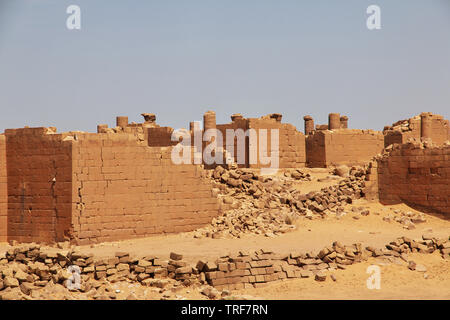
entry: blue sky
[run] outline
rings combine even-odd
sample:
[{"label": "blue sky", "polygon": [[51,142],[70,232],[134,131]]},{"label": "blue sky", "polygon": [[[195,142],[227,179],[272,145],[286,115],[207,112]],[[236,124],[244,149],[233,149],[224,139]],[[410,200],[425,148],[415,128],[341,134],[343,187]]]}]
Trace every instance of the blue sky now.
[{"label": "blue sky", "polygon": [[[328,112],[338,112],[349,116],[349,126],[353,128],[369,128],[378,130],[398,120],[408,118],[425,110],[450,118],[450,0],[349,0],[345,1],[255,0],[130,0],[0,0],[0,130],[26,126],[56,126],[58,131],[81,130],[95,132],[97,123],[106,123],[113,127],[116,114],[129,116],[130,121],[141,121],[140,112],[156,113],[158,124],[175,128],[188,127],[189,121],[201,120],[204,111],[216,110],[218,123],[229,122],[231,114],[240,112],[247,117],[257,117],[269,113],[283,113],[283,122],[290,122],[303,131],[303,116],[310,113],[318,123],[326,123]],[[381,30],[369,31],[366,26],[366,8],[372,4],[381,6]],[[67,30],[66,25],[66,9],[71,3],[81,7],[81,30]]]}]

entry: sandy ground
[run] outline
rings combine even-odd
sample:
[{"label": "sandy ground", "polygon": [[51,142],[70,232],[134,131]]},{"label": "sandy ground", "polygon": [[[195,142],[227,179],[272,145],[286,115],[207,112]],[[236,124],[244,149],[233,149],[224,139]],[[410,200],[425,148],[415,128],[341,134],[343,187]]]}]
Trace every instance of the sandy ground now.
[{"label": "sandy ground", "polygon": [[126,251],[139,256],[150,255],[157,255],[161,258],[167,258],[171,251],[183,253],[184,259],[188,262],[195,263],[200,259],[210,258],[215,259],[223,254],[236,253],[241,250],[254,251],[262,248],[272,250],[278,253],[289,253],[295,251],[307,252],[320,250],[325,246],[331,245],[333,241],[339,241],[344,244],[351,244],[359,242],[366,246],[371,245],[379,248],[401,236],[413,238],[420,238],[424,233],[431,234],[437,237],[448,237],[450,233],[450,221],[435,216],[427,215],[427,222],[420,224],[413,230],[405,230],[401,224],[394,222],[386,222],[381,219],[394,209],[401,209],[405,211],[416,211],[403,204],[392,206],[384,206],[378,203],[370,203],[364,200],[358,200],[353,206],[360,207],[368,207],[370,211],[369,216],[362,216],[357,220],[355,220],[349,206],[348,214],[340,218],[330,217],[315,220],[299,219],[296,224],[296,230],[274,238],[252,235],[245,236],[239,239],[213,239],[209,238],[195,239],[191,233],[160,236],[80,247],[84,251],[91,252],[99,256],[109,256],[117,251]]}]

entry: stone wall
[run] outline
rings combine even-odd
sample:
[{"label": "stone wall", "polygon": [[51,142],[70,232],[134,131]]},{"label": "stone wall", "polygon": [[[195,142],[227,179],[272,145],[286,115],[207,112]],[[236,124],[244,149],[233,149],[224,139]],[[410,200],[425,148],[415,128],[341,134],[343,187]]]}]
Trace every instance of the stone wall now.
[{"label": "stone wall", "polygon": [[438,212],[446,214],[450,214],[450,145],[432,146],[418,142],[413,142],[401,145],[398,145],[377,160],[377,167],[372,174],[378,174],[378,194],[380,202],[386,204],[394,204],[402,202],[426,211]]},{"label": "stone wall", "polygon": [[7,186],[6,151],[6,139],[4,135],[0,135],[0,242],[4,242],[7,241],[7,198]]},{"label": "stone wall", "polygon": [[384,140],[382,133],[377,131],[369,130],[347,129],[337,129],[335,130],[321,130],[315,131],[309,134],[306,139],[306,147],[307,165],[310,167],[327,167],[331,165],[360,165],[369,162],[371,158],[383,150]]},{"label": "stone wall", "polygon": [[[171,162],[171,147],[148,147],[147,128],[137,127],[131,130],[102,133],[71,133],[55,134],[56,128],[30,128],[6,130],[6,162],[8,187],[7,238],[3,235],[3,240],[15,240],[22,242],[49,242],[73,240],[81,244],[103,241],[110,241],[193,230],[210,222],[219,212],[218,200],[212,193],[212,188],[201,167],[192,165],[176,165]],[[0,160],[4,144],[5,139],[0,139]],[[0,182],[6,181],[0,171]],[[0,170],[5,169],[5,165],[0,162]]]},{"label": "stone wall", "polygon": [[450,140],[450,128],[449,121],[444,119],[443,116],[429,113],[423,113],[407,120],[402,120],[398,121],[391,126],[388,126],[384,128],[383,132],[385,136],[385,147],[395,143],[400,144],[406,143],[410,138],[419,139],[422,137],[431,139],[434,144],[442,144],[446,141]]},{"label": "stone wall", "polygon": [[74,237],[84,243],[110,241],[148,236],[154,234],[173,233],[191,231],[210,222],[219,211],[217,198],[213,196],[210,182],[203,177],[203,169],[196,165],[173,165],[171,158],[171,148],[150,147],[144,142],[138,141],[133,134],[120,133],[116,134],[87,134],[77,135],[77,140],[73,142],[73,217]]},{"label": "stone wall", "polygon": [[[288,124],[284,124],[274,119],[249,119],[249,129],[255,129],[259,136],[260,129],[266,129],[267,131],[268,154],[270,154],[271,146],[271,139],[270,130],[274,129],[279,130],[279,168],[298,168],[305,167],[306,161],[306,155],[305,138],[304,134],[296,130],[295,126]],[[250,168],[257,168],[266,167],[266,165],[260,163],[259,158],[256,164],[250,164]],[[259,147],[250,145],[248,149],[257,148],[259,152]]]},{"label": "stone wall", "polygon": [[63,241],[70,226],[71,218],[72,187],[71,183],[72,175],[71,159],[72,151],[70,141],[63,141],[63,135],[54,134],[54,128],[23,128],[25,129],[6,130],[6,149],[8,188],[8,240],[17,240],[21,242],[40,241],[44,242]]},{"label": "stone wall", "polygon": [[[220,124],[216,125],[217,129],[221,131],[224,139],[223,144],[224,148],[234,148],[234,161],[237,162],[237,138],[233,141],[226,141],[226,129],[241,129],[245,132],[249,129],[255,130],[257,139],[253,142],[248,138],[245,139],[245,164],[240,164],[239,167],[254,168],[271,167],[261,162],[260,152],[269,157],[271,154],[271,130],[278,130],[278,148],[279,168],[298,168],[305,167],[306,159],[305,137],[303,133],[299,132],[293,125],[289,124],[281,123],[281,115],[277,114],[272,114],[258,118],[244,118],[240,116],[233,115],[231,124]],[[264,129],[266,133],[266,143],[261,144],[265,147],[261,150],[259,139]],[[250,154],[256,155],[256,159],[251,157]]]}]

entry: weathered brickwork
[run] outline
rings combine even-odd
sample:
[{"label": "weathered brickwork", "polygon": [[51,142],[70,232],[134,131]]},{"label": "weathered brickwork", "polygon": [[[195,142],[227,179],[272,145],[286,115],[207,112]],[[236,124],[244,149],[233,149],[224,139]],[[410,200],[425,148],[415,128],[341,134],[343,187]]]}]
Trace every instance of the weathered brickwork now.
[{"label": "weathered brickwork", "polygon": [[25,128],[14,130],[5,130],[8,185],[8,222],[7,226],[8,240],[17,240],[23,242],[38,241],[47,242],[64,240],[66,233],[70,226],[71,212],[71,181],[72,177],[71,158],[71,141],[63,141],[63,136],[55,133],[53,128]]},{"label": "weathered brickwork", "polygon": [[449,121],[444,119],[443,116],[429,113],[423,113],[407,120],[398,121],[391,126],[388,126],[384,128],[383,132],[385,136],[385,147],[395,143],[400,144],[406,143],[410,139],[430,138],[434,144],[443,144],[445,141],[450,140],[450,128]]},{"label": "weathered brickwork", "polygon": [[446,214],[450,214],[450,145],[437,146],[424,148],[423,144],[419,143],[409,143],[397,146],[386,155],[378,159],[378,167],[376,172],[378,176],[378,189],[380,202],[386,204],[394,204],[402,202],[419,208],[428,211],[440,212]]},{"label": "weathered brickwork", "polygon": [[[217,197],[213,196],[210,182],[205,178],[203,169],[193,165],[174,165],[171,160],[171,148],[149,147],[145,128],[113,133],[73,133],[55,134],[55,128],[28,128],[5,131],[6,139],[0,139],[0,160],[6,146],[6,164],[1,162],[0,170],[7,170],[8,192],[7,222],[2,220],[2,228],[6,229],[7,239],[3,230],[3,240],[17,240],[21,242],[52,242],[70,239],[82,243],[88,243],[141,237],[157,234],[190,231],[210,222],[219,212]],[[0,176],[0,181],[6,181],[6,177]],[[7,207],[4,200],[1,208]]]},{"label": "weathered brickwork", "polygon": [[134,135],[122,133],[120,134],[85,134],[77,135],[77,140],[73,142],[73,192],[74,196],[72,205],[74,236],[82,242],[100,242],[147,236],[154,234],[183,232],[193,230],[210,222],[218,213],[218,205],[217,198],[213,196],[210,183],[202,177],[204,171],[198,166],[173,164],[171,158],[171,148],[149,147],[146,143],[137,141]]},{"label": "weathered brickwork", "polygon": [[383,150],[384,140],[382,133],[377,131],[369,130],[345,129],[337,129],[335,130],[321,130],[315,131],[308,135],[306,139],[306,145],[307,165],[310,167],[327,167],[333,165],[354,165],[367,163],[371,158]]},{"label": "weathered brickwork", "polygon": [[[223,144],[224,148],[234,148],[234,161],[238,163],[237,152],[237,146],[238,140],[231,141],[227,141],[226,136],[226,129],[232,129],[234,130],[241,129],[245,132],[249,129],[253,129],[257,138],[253,144],[247,136],[245,139],[245,164],[239,164],[239,167],[258,168],[270,167],[270,164],[265,164],[261,162],[261,154],[268,157],[271,157],[272,141],[271,130],[278,130],[278,151],[277,158],[279,155],[279,168],[296,168],[305,167],[306,161],[305,137],[303,133],[299,132],[293,125],[289,124],[281,123],[282,116],[278,114],[272,114],[258,118],[244,118],[240,115],[233,115],[231,124],[219,124],[215,126],[220,130],[224,139]],[[260,143],[259,139],[261,138],[262,132],[266,132],[266,143]],[[257,157],[252,160],[250,154],[253,154]]]},{"label": "weathered brickwork", "polygon": [[0,135],[0,242],[3,242],[7,240],[7,185],[6,152],[6,139],[4,135]]}]

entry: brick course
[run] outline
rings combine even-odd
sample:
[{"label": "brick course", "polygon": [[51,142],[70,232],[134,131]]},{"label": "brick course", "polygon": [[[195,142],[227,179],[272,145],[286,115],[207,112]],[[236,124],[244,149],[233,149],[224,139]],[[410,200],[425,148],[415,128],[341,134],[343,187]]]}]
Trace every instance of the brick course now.
[{"label": "brick course", "polygon": [[[217,129],[221,131],[224,140],[223,143],[224,148],[227,148],[226,133],[226,129],[241,129],[245,132],[249,129],[254,129],[258,138],[260,134],[260,130],[266,130],[267,134],[267,138],[265,154],[270,157],[271,143],[271,130],[279,130],[279,150],[279,168],[298,168],[305,167],[306,161],[305,137],[303,133],[299,132],[292,124],[281,123],[281,115],[275,118],[275,114],[261,117],[262,118],[244,118],[240,117],[236,118],[232,117],[232,122],[228,124],[220,124],[216,125]],[[239,167],[258,168],[270,167],[270,165],[261,164],[260,156],[259,140],[252,145],[247,137],[245,143],[245,164],[238,165]],[[237,140],[232,142],[228,141],[229,145],[235,149],[235,155],[234,159],[237,163]],[[250,163],[249,154],[255,150],[257,155],[255,163]]]},{"label": "brick course", "polygon": [[[210,182],[205,177],[202,167],[191,165],[176,165],[171,162],[171,147],[148,147],[147,128],[137,127],[125,132],[111,133],[73,133],[55,134],[55,128],[30,128],[7,130],[0,140],[0,158],[7,161],[0,160],[0,218],[3,240],[17,240],[21,242],[51,242],[72,239],[81,244],[134,238],[157,234],[190,231],[210,222],[219,212],[217,197],[213,196]],[[5,189],[6,176],[1,173],[6,171],[8,184],[7,195],[8,199],[7,224],[5,217]]]},{"label": "brick course", "polygon": [[402,202],[419,208],[425,211],[432,211],[446,214],[450,214],[450,145],[437,146],[429,148],[423,148],[423,145],[419,143],[409,143],[398,146],[387,155],[379,159],[377,164],[378,168],[374,172],[378,177],[378,194],[380,202],[386,204],[394,204]]},{"label": "brick course", "polygon": [[377,131],[369,130],[347,129],[338,129],[336,130],[323,130],[315,131],[308,135],[306,139],[306,147],[307,165],[310,167],[327,167],[333,165],[355,165],[367,163],[374,156],[383,150],[384,140],[382,133]]},{"label": "brick course", "polygon": [[72,204],[74,236],[82,242],[111,241],[147,236],[155,234],[191,231],[208,223],[218,214],[218,203],[212,192],[210,182],[203,178],[203,168],[192,165],[174,165],[171,160],[171,148],[149,147],[146,143],[135,141],[132,134],[84,134],[77,136],[77,140],[73,144],[73,189],[74,199]]},{"label": "brick course", "polygon": [[71,141],[63,141],[62,135],[53,134],[53,128],[25,128],[5,131],[6,141],[6,154],[8,185],[8,219],[7,226],[8,240],[16,240],[23,242],[38,241],[47,242],[64,240],[64,236],[70,225],[71,203]]}]

